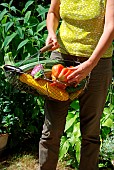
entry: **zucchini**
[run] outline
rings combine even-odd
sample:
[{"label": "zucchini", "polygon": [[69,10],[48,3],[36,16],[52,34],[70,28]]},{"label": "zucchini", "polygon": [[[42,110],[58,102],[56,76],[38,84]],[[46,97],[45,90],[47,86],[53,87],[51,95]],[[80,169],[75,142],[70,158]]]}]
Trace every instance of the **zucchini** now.
[{"label": "zucchini", "polygon": [[24,61],[20,61],[16,63],[15,64],[16,67],[20,67],[31,63],[37,62],[38,65],[38,62],[41,64],[45,63],[49,63],[60,64],[58,63],[64,64],[64,62],[60,60],[44,59],[38,61],[38,58],[39,57],[34,57],[36,58],[32,58]]},{"label": "zucchini", "polygon": [[[41,60],[39,64],[42,64],[45,70],[46,69],[51,69],[53,65],[61,63],[62,65],[63,63],[62,62],[58,60],[53,60],[50,59],[46,60]],[[30,63],[25,65],[20,66],[19,68],[25,72],[29,70],[34,68],[38,63],[39,62],[32,62],[34,63]],[[29,62],[30,62],[30,61],[29,60]]]}]

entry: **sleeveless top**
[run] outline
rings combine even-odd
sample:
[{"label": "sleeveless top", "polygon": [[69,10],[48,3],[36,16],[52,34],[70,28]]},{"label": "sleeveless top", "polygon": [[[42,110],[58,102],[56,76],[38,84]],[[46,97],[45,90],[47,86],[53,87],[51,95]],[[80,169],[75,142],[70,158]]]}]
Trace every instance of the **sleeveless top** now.
[{"label": "sleeveless top", "polygon": [[[60,48],[56,50],[62,53],[84,57],[90,57],[94,50],[103,32],[104,24],[104,20],[106,5],[106,0],[59,0],[61,1],[60,8],[60,16],[62,20],[60,26],[57,36],[60,47]],[[112,57],[113,50],[112,45],[111,45],[102,57],[102,58],[111,57]]]}]

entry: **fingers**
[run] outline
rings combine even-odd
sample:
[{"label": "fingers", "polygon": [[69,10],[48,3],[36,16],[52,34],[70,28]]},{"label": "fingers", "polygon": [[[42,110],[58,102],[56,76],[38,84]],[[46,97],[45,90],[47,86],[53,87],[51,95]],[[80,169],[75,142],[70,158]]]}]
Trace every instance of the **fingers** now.
[{"label": "fingers", "polygon": [[76,82],[77,85],[79,83],[79,79],[75,77],[75,78],[72,79],[68,81],[69,84],[72,83]]},{"label": "fingers", "polygon": [[68,67],[68,69],[73,71],[77,69],[77,65],[76,67]]},{"label": "fingers", "polygon": [[51,42],[53,44],[52,48],[50,50],[52,51],[60,47],[60,45],[58,44],[56,36],[51,36],[49,35],[46,40],[46,45],[50,44]]},{"label": "fingers", "polygon": [[69,85],[70,83],[74,83],[78,84],[85,78],[83,76],[79,75],[78,75],[74,77],[73,78],[68,80]]},{"label": "fingers", "polygon": [[[78,70],[78,66],[74,67],[74,69],[72,68],[72,70],[73,72],[67,77],[68,83],[73,83],[73,82],[76,82],[78,84],[84,77],[86,75],[82,74],[82,72],[80,70]],[[73,70],[74,70],[74,71]]]},{"label": "fingers", "polygon": [[46,40],[46,45],[50,45],[48,44],[52,43],[51,37],[50,39],[49,36]]},{"label": "fingers", "polygon": [[60,47],[60,44],[59,46],[58,42],[54,43],[53,44],[53,48],[52,46],[51,50],[54,50]]},{"label": "fingers", "polygon": [[73,83],[74,82],[78,83],[79,82],[78,77],[75,72],[74,70],[74,72],[67,76],[68,83]]},{"label": "fingers", "polygon": [[76,71],[74,71],[69,75],[68,75],[67,79],[69,80],[75,77],[76,77]]}]

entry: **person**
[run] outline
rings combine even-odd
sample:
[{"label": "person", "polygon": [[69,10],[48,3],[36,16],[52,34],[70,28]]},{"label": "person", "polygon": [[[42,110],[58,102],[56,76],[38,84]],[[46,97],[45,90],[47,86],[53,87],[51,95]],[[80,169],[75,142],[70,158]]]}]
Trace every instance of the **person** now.
[{"label": "person", "polygon": [[[80,130],[82,139],[81,144],[79,170],[98,170],[98,163],[100,143],[100,120],[104,107],[108,89],[112,79],[112,42],[114,38],[114,0],[51,0],[51,2],[46,21],[47,25],[48,35],[46,41],[46,45],[52,43],[53,45],[51,49],[52,50],[50,58],[53,59],[63,59],[68,68],[74,61],[74,67],[70,68],[73,72],[67,77],[69,83],[76,82],[81,82],[89,73],[90,75],[89,83],[87,87],[83,94],[78,98],[80,107]],[[66,119],[68,112],[70,101],[57,101],[46,99],[45,104],[45,119],[43,127],[42,135],[39,144],[39,170],[56,170],[58,160],[60,141],[62,135],[64,131]],[[75,66],[76,61],[79,61],[81,64]]]}]

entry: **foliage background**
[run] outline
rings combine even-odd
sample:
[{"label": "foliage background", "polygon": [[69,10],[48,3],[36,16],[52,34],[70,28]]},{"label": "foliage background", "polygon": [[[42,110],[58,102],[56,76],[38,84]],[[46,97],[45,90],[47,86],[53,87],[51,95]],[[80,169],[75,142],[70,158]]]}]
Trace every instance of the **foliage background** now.
[{"label": "foliage background", "polygon": [[[44,46],[46,37],[47,37],[46,23],[45,21],[47,12],[49,7],[50,1],[39,0],[13,1],[6,0],[2,0],[0,7],[0,65],[2,66],[4,63],[4,56],[8,55],[12,57],[15,62],[26,59],[38,51],[42,47]],[[20,92],[12,87],[7,81],[5,77],[4,72],[0,68],[0,122],[1,120],[0,128],[1,132],[7,132],[10,134],[8,144],[8,148],[15,148],[26,140],[31,138],[38,147],[38,142],[41,134],[44,117],[44,113],[43,106],[44,100],[42,97],[38,97]],[[81,138],[79,128],[79,105],[78,101],[73,101],[70,107],[69,112],[67,118],[65,130],[61,140],[60,155],[60,160],[66,160],[67,164],[73,167],[78,167],[79,162],[80,150],[80,144]],[[112,148],[114,148],[114,127],[113,123],[114,111],[114,83],[112,79],[112,83],[107,96],[107,100],[101,120],[101,148],[100,161],[99,166],[103,167],[108,167],[113,166],[111,162],[114,158],[114,153]],[[49,56],[49,52],[44,55]],[[107,146],[107,151],[104,146],[104,145]],[[113,64],[113,71],[114,69],[114,62]]]}]

